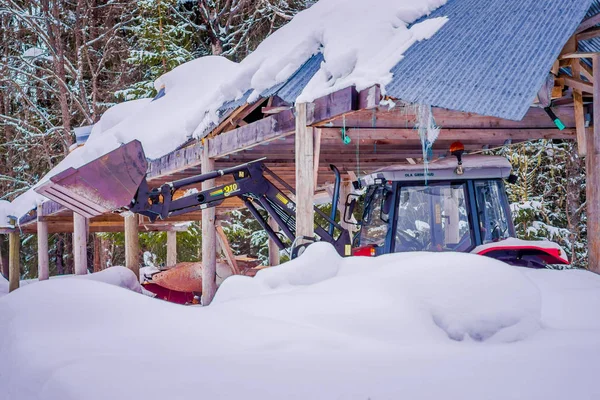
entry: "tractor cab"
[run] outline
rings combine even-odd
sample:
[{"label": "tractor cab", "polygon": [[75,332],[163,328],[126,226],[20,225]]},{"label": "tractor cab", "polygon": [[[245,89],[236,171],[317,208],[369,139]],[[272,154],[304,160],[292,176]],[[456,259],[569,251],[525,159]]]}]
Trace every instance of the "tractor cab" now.
[{"label": "tractor cab", "polygon": [[451,251],[484,254],[519,266],[542,267],[548,264],[569,264],[561,247],[551,242],[529,242],[516,239],[504,181],[511,178],[511,164],[504,157],[475,155],[462,157],[442,159],[428,164],[427,169],[421,164],[398,165],[384,168],[362,178],[360,184],[366,189],[360,229],[354,244],[354,255],[374,256],[391,253],[418,251],[441,252]]}]

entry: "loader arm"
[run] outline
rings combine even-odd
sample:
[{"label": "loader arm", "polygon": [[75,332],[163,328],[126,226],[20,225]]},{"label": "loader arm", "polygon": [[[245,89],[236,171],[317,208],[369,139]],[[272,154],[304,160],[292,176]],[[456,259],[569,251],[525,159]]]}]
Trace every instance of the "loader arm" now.
[{"label": "loader arm", "polygon": [[[279,236],[268,224],[268,220],[259,210],[263,210],[274,219],[286,237],[293,243],[296,238],[296,204],[265,177],[266,173],[293,194],[293,189],[259,160],[222,170],[214,171],[165,184],[158,188],[150,189],[145,178],[141,184],[128,210],[147,216],[152,221],[217,206],[227,198],[240,197],[253,216],[281,250],[287,247]],[[350,233],[315,206],[314,212],[324,217],[329,226],[327,230],[320,226],[315,226],[315,233],[319,240],[331,243],[341,255],[350,255]],[[213,179],[220,176],[233,176],[233,183],[222,185],[174,199],[175,191]],[[333,166],[336,178],[340,175]]]}]

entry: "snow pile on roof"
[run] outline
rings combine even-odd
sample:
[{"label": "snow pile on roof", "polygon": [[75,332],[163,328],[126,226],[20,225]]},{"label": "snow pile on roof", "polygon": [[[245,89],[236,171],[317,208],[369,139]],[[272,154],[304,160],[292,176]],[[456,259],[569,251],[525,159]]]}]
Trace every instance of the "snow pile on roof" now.
[{"label": "snow pile on roof", "polygon": [[[58,279],[59,280],[66,278],[82,279],[100,282],[127,289],[134,292],[142,293],[142,288],[135,274],[129,269],[122,266],[113,266],[102,271],[86,275],[65,275],[55,276],[50,278],[53,282]],[[0,273],[0,297],[9,294],[9,283]],[[46,284],[45,281],[40,281],[36,279],[20,280],[20,287],[36,284]]]},{"label": "snow pile on roof", "polygon": [[[218,110],[227,101],[238,98],[251,89],[253,93],[248,101],[256,100],[264,90],[285,81],[308,59],[314,54],[322,52],[325,60],[320,71],[314,76],[298,100],[309,101],[342,88],[355,85],[360,89],[376,84],[385,85],[392,77],[390,70],[402,57],[403,52],[417,41],[429,38],[446,22],[446,18],[435,18],[421,22],[408,29],[408,25],[444,4],[446,0],[322,0],[300,13],[290,22],[264,41],[252,54],[238,64],[221,57],[212,56],[196,59],[180,66],[159,78],[155,83],[156,89],[165,88],[165,95],[153,101],[147,99],[123,103],[111,108],[94,127],[86,145],[69,156],[41,180],[41,183],[69,167],[78,167],[134,139],[141,140],[147,157],[151,159],[158,158],[174,150],[192,137],[199,137],[218,122]],[[15,201],[14,211],[19,218],[45,199],[30,190]]]},{"label": "snow pile on roof", "polygon": [[28,286],[0,299],[0,386],[9,399],[156,399],[202,397],[213,399],[253,398],[268,399],[439,399],[443,398],[480,399],[589,399],[599,397],[595,366],[600,358],[600,316],[597,310],[600,277],[584,271],[526,271],[482,257],[462,254],[398,254],[375,259],[363,258],[339,259],[330,246],[314,245],[296,261],[258,274],[256,279],[235,277],[224,282],[215,303],[208,308],[178,306],[94,282],[65,279]]}]

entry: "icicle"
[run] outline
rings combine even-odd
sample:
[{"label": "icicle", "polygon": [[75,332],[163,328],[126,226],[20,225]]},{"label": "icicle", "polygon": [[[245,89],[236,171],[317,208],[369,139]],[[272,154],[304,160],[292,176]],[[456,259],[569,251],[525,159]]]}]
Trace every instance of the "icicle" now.
[{"label": "icicle", "polygon": [[417,129],[420,139],[422,148],[425,182],[427,185],[428,167],[429,162],[432,157],[432,148],[433,144],[439,135],[440,129],[435,123],[430,105],[417,104],[415,105],[416,119],[415,129]]}]

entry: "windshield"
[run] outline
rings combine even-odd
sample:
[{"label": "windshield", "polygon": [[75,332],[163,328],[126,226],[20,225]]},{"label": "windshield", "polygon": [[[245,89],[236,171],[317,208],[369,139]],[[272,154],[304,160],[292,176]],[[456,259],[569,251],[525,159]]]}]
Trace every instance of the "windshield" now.
[{"label": "windshield", "polygon": [[401,188],[400,193],[397,225],[395,239],[395,252],[415,251],[468,251],[473,245],[467,209],[466,194],[466,184],[438,184],[430,186],[405,186]]}]

